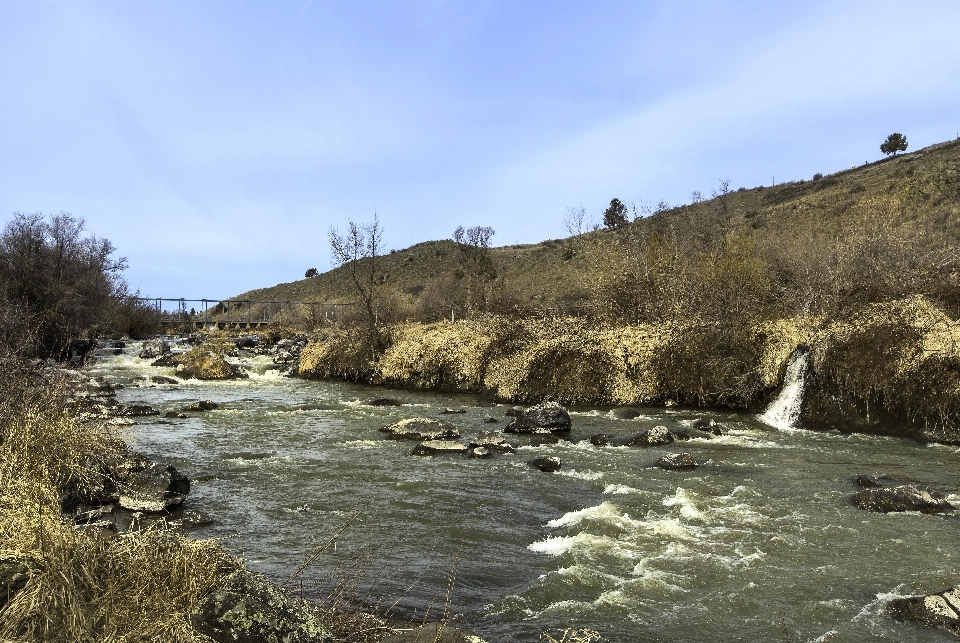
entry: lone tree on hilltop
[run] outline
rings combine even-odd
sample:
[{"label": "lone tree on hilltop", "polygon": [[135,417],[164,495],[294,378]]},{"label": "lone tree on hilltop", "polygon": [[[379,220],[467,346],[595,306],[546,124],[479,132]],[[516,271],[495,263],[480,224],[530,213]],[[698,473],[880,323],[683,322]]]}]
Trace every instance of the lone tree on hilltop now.
[{"label": "lone tree on hilltop", "polygon": [[903,152],[907,150],[908,144],[906,137],[899,133],[892,133],[887,138],[880,146],[881,151],[888,156],[892,154],[896,156],[897,152]]},{"label": "lone tree on hilltop", "polygon": [[627,208],[617,197],[611,200],[609,207],[604,211],[603,221],[604,225],[609,228],[618,228],[628,224],[627,213]]},{"label": "lone tree on hilltop", "polygon": [[316,277],[320,274],[316,268],[310,268],[306,271],[305,276],[305,278],[311,278]]}]

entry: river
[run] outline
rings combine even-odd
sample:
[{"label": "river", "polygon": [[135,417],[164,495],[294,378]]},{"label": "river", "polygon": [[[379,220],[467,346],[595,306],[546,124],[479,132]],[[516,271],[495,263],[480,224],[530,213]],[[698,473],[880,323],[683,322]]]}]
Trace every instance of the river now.
[{"label": "river", "polygon": [[[377,582],[367,602],[388,606],[398,600],[396,616],[421,619],[428,608],[434,621],[444,612],[450,571],[455,573],[449,608],[463,625],[489,642],[538,641],[541,633],[570,627],[595,629],[610,642],[842,641],[852,643],[958,640],[950,634],[892,620],[884,614],[884,604],[893,597],[939,591],[960,583],[959,516],[862,512],[850,504],[855,474],[897,476],[926,483],[960,504],[960,449],[887,437],[774,428],[745,413],[675,408],[639,408],[639,418],[620,420],[608,408],[573,408],[570,440],[543,443],[532,436],[507,436],[518,451],[487,460],[409,455],[415,443],[385,439],[379,427],[409,417],[436,417],[445,407],[464,408],[467,413],[442,417],[458,426],[464,437],[507,425],[506,406],[476,407],[476,396],[388,390],[339,382],[303,381],[280,376],[265,357],[245,360],[252,376],[247,380],[154,385],[144,377],[175,374],[136,357],[141,345],[133,341],[121,355],[101,357],[90,369],[118,385],[118,401],[147,403],[162,411],[177,410],[199,399],[212,399],[222,408],[183,419],[144,418],[123,433],[134,449],[173,464],[194,482],[185,506],[209,514],[215,523],[190,532],[197,538],[218,538],[252,568],[280,582],[292,574],[323,538],[359,508],[359,518],[292,584],[314,600],[329,594],[337,570],[358,560],[366,572],[361,587]],[[656,425],[682,429],[701,417],[716,419],[725,433],[658,448],[594,447],[588,439],[594,433],[625,434]],[[652,466],[661,455],[689,451],[703,465],[690,471],[666,471]],[[563,463],[559,473],[542,473],[526,463],[537,455],[559,455]],[[400,399],[403,407],[373,407],[364,402],[384,395]]]}]

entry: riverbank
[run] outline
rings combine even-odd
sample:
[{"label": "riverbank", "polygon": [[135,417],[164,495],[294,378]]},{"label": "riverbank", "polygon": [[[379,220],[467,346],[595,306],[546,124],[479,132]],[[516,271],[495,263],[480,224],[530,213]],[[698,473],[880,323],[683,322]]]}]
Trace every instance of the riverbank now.
[{"label": "riverbank", "polygon": [[801,412],[800,423],[811,428],[898,434],[926,441],[960,444],[960,324],[924,298],[919,296],[867,306],[843,317],[831,319],[795,318],[740,325],[698,324],[694,319],[670,325],[603,326],[572,318],[549,320],[516,320],[493,317],[453,322],[395,324],[382,332],[386,349],[374,353],[364,329],[327,329],[314,333],[299,358],[298,375],[307,378],[330,378],[391,386],[402,389],[476,393],[489,399],[528,404],[547,399],[570,405],[680,405],[758,410],[768,403],[781,385],[789,356],[802,344],[811,347],[811,375]]}]

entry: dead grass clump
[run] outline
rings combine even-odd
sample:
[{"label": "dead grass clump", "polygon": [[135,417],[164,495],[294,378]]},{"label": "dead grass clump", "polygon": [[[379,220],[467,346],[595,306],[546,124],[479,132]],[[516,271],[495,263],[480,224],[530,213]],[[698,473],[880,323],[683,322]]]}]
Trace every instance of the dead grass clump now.
[{"label": "dead grass clump", "polygon": [[376,374],[376,363],[380,355],[371,341],[368,329],[360,326],[354,326],[343,328],[327,329],[315,334],[301,352],[298,373],[304,377],[314,379],[334,378],[362,382],[370,381]]},{"label": "dead grass clump", "polygon": [[598,342],[584,341],[584,337],[565,336],[537,344],[524,366],[525,374],[514,398],[517,402],[530,403],[548,399],[564,404],[601,403],[616,403],[613,399],[614,381],[621,369]]},{"label": "dead grass clump", "polygon": [[684,405],[699,406],[725,406],[735,408],[754,408],[767,392],[762,373],[763,344],[765,339],[749,328],[735,324],[712,323],[681,329],[659,348],[653,362],[658,374],[658,390],[662,396],[671,398]]},{"label": "dead grass clump", "polygon": [[395,328],[390,348],[385,352],[379,362],[380,373],[385,381],[399,386],[448,391],[463,391],[476,390],[481,384],[487,362],[487,352],[492,340],[484,324],[471,321],[460,321],[455,323],[443,322],[428,324],[406,324]]}]

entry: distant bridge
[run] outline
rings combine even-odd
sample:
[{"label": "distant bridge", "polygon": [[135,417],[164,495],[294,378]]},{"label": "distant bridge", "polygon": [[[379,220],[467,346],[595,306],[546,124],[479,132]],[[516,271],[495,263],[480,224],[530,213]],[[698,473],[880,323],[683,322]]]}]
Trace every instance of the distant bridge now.
[{"label": "distant bridge", "polygon": [[307,320],[318,326],[324,323],[338,323],[351,309],[354,304],[287,301],[264,301],[231,299],[225,300],[209,299],[162,298],[135,297],[136,300],[155,307],[162,325],[191,325],[196,328],[211,330],[233,328],[241,329],[265,327],[278,322]]}]

